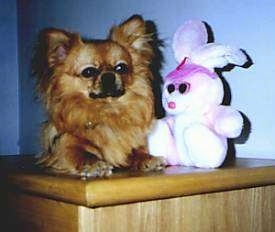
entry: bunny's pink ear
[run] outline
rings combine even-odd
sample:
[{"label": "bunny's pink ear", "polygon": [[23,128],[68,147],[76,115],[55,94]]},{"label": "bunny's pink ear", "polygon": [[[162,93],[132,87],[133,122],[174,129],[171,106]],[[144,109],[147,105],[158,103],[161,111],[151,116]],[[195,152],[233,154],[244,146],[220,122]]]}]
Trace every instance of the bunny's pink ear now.
[{"label": "bunny's pink ear", "polygon": [[190,57],[191,52],[195,50],[196,48],[205,44],[208,42],[208,36],[206,28],[203,22],[198,20],[192,20],[188,21],[180,27],[178,29],[174,35],[173,39],[172,46],[176,60],[177,60],[179,64],[185,57]]}]

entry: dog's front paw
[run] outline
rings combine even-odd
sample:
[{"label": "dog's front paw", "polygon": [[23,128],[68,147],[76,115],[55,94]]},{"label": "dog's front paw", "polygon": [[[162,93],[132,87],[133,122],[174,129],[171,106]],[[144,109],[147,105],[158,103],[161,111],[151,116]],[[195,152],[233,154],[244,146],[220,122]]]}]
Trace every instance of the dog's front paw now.
[{"label": "dog's front paw", "polygon": [[80,169],[79,173],[82,178],[95,177],[104,177],[109,176],[112,174],[113,166],[107,163],[107,162],[102,161],[98,161],[92,164],[86,164]]},{"label": "dog's front paw", "polygon": [[142,164],[140,166],[140,170],[145,172],[150,171],[160,171],[164,169],[166,165],[165,159],[164,158],[159,156],[155,157],[151,156],[153,157],[151,157],[147,159],[143,160]]}]

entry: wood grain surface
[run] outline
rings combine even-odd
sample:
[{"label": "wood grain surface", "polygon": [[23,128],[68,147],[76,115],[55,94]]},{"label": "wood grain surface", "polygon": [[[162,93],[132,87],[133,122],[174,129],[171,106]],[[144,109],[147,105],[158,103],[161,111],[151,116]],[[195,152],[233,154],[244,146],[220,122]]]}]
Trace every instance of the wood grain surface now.
[{"label": "wood grain surface", "polygon": [[162,172],[145,173],[124,171],[117,172],[109,178],[93,178],[82,180],[74,177],[58,175],[51,175],[40,172],[28,172],[28,169],[6,172],[6,180],[10,187],[56,200],[92,207],[104,206],[159,199],[183,196],[244,188],[262,186],[270,184],[275,184],[275,160],[237,159],[235,162],[218,169],[200,169],[196,168],[179,166],[169,167]]},{"label": "wood grain surface", "polygon": [[1,231],[6,232],[63,232],[78,231],[78,206],[60,201],[51,200],[46,198],[42,198],[38,196],[31,195],[15,192],[9,192],[8,201],[8,209],[6,212],[2,212],[1,215],[8,214],[4,227],[0,222],[1,227]]},{"label": "wood grain surface", "polygon": [[79,231],[86,232],[94,231],[99,232],[117,231],[118,232],[184,232],[264,232],[274,232],[275,222],[275,186],[269,186],[267,187],[261,187],[207,194],[202,194],[177,198],[136,203],[107,207],[100,207],[95,209],[91,209],[84,207],[79,207],[81,217]]},{"label": "wood grain surface", "polygon": [[16,166],[11,162],[5,162],[1,157],[0,162],[1,194],[0,203],[1,207],[0,230],[10,232],[14,231],[31,232],[35,231],[44,232],[72,232],[76,231],[83,232],[158,232],[213,232],[218,231],[233,232],[273,232],[275,227],[275,160],[238,159],[234,162],[230,163],[219,169],[200,169],[188,167],[168,167],[164,172],[152,173],[140,173],[120,170],[111,177],[102,179],[98,178],[82,180],[71,176],[53,175],[47,174],[25,163],[17,160]]}]

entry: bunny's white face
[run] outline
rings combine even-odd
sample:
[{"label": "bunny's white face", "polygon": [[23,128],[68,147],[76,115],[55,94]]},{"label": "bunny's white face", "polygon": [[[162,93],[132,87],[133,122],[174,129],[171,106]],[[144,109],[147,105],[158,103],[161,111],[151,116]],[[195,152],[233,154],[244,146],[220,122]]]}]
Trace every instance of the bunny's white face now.
[{"label": "bunny's white face", "polygon": [[218,78],[210,78],[207,74],[203,73],[196,73],[190,76],[185,77],[180,80],[174,81],[169,80],[165,81],[163,88],[162,101],[163,106],[168,115],[175,115],[181,113],[192,115],[199,115],[207,112],[209,108],[213,106],[218,105],[222,102],[223,96],[223,86],[221,80]]}]

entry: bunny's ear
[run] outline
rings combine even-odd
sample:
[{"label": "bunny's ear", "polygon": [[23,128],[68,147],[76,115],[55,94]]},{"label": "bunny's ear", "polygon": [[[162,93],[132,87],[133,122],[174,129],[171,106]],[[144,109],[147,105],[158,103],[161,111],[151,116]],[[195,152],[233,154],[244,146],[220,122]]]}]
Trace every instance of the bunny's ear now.
[{"label": "bunny's ear", "polygon": [[240,66],[244,65],[247,61],[247,57],[243,51],[241,49],[230,46],[213,43],[209,43],[195,50],[191,55],[191,60],[192,62],[205,67],[211,70],[215,68],[222,68],[228,64],[231,64]]},{"label": "bunny's ear", "polygon": [[191,20],[189,21],[188,21],[180,27],[178,29],[174,35],[173,39],[172,46],[176,60],[180,63],[185,57],[190,57],[190,54],[197,48],[207,43],[208,39],[208,36],[206,28],[203,22],[198,20]]}]

